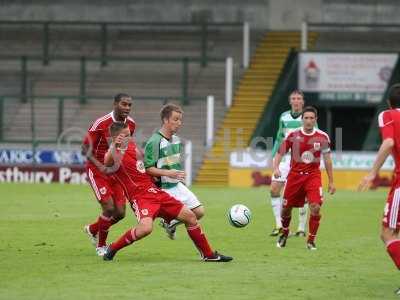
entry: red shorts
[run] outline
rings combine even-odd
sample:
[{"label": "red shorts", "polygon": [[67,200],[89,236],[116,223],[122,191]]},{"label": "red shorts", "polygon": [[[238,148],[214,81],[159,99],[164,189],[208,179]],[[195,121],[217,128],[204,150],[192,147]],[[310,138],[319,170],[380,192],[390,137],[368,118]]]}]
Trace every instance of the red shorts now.
[{"label": "red shorts", "polygon": [[307,198],[307,202],[322,205],[323,201],[322,188],[321,173],[313,173],[309,174],[290,172],[288,176],[284,191],[283,199],[283,207],[303,207]]},{"label": "red shorts", "polygon": [[87,166],[86,168],[88,179],[88,181],[92,188],[96,197],[99,202],[104,202],[112,199],[116,206],[120,206],[125,205],[126,199],[122,186],[114,179],[108,176],[101,172],[95,167]]},{"label": "red shorts", "polygon": [[393,229],[400,229],[400,218],[399,214],[400,204],[400,177],[395,175],[390,192],[389,192],[386,204],[384,209],[384,213],[382,223],[383,226]]},{"label": "red shorts", "polygon": [[169,222],[177,217],[181,211],[184,205],[179,201],[174,198],[167,193],[155,187],[150,187],[140,191],[136,191],[133,199],[130,200],[132,208],[134,209],[138,222],[143,218],[147,217],[151,217],[153,220],[158,217],[162,218],[169,223]]}]

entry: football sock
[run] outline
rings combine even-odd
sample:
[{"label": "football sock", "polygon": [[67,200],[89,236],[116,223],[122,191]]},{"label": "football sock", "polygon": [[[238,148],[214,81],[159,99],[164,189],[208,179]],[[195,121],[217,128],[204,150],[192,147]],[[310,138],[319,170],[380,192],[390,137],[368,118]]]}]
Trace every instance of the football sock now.
[{"label": "football sock", "polygon": [[97,221],[89,225],[89,229],[90,233],[94,236],[98,234],[99,227],[98,220],[95,220]]},{"label": "football sock", "polygon": [[199,224],[197,224],[197,225],[189,227],[187,227],[187,230],[188,234],[203,257],[211,257],[213,254],[213,252],[204,233],[203,233]]},{"label": "football sock", "polygon": [[306,203],[303,207],[299,208],[299,219],[298,230],[296,231],[301,231],[305,232],[306,222],[307,224],[307,218],[308,204]]},{"label": "football sock", "polygon": [[98,222],[98,243],[97,247],[101,247],[106,245],[106,241],[108,234],[109,227],[111,226],[111,218],[107,217],[103,215],[100,215],[97,224]]},{"label": "football sock", "polygon": [[[89,225],[89,229],[90,233],[94,236],[98,234],[99,230],[99,218],[96,222]],[[118,223],[119,220],[115,220],[112,216],[110,220],[111,222],[110,226],[114,225],[114,224]]]},{"label": "football sock", "polygon": [[136,229],[134,228],[132,229],[130,229],[116,241],[111,244],[110,246],[111,250],[116,251],[117,251],[131,244],[135,241],[137,240],[136,233]]},{"label": "football sock", "polygon": [[291,219],[291,216],[283,216],[281,217],[282,227],[282,233],[286,236],[288,236],[289,232],[289,227]]},{"label": "football sock", "polygon": [[400,240],[393,240],[387,243],[387,251],[392,259],[397,268],[400,269]]},{"label": "football sock", "polygon": [[309,224],[309,229],[308,242],[314,242],[319,226],[321,217],[321,215],[316,216],[314,215],[310,215]]},{"label": "football sock", "polygon": [[273,213],[275,217],[276,223],[276,228],[280,228],[282,227],[281,216],[282,205],[282,201],[280,197],[271,197],[271,202]]}]

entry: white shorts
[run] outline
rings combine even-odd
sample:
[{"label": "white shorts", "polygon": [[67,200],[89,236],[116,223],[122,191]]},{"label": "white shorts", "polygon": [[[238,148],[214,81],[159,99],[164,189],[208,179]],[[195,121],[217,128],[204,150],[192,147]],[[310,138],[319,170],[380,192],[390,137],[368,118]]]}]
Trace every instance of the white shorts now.
[{"label": "white shorts", "polygon": [[291,159],[290,155],[285,155],[279,165],[279,169],[281,173],[281,177],[278,178],[272,177],[272,181],[281,182],[283,183],[286,182],[288,174],[290,170],[290,159]]},{"label": "white shorts", "polygon": [[190,209],[193,209],[198,207],[202,205],[195,195],[182,183],[180,181],[176,186],[168,189],[162,189],[166,192],[181,202],[185,205]]}]

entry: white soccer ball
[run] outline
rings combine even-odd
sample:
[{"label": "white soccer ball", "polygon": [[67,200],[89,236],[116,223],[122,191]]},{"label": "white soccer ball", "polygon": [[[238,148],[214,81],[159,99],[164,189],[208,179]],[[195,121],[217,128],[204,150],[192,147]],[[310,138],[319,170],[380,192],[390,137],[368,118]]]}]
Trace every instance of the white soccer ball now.
[{"label": "white soccer ball", "polygon": [[231,225],[235,227],[244,227],[249,224],[249,223],[251,219],[251,212],[249,208],[244,205],[240,204],[235,204],[237,205],[232,206],[228,212],[228,219]]}]

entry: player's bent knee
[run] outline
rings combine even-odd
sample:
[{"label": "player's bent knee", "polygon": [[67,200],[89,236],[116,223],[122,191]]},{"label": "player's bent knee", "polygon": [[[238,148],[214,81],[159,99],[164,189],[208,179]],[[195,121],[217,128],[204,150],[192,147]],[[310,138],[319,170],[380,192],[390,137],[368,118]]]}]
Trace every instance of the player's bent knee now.
[{"label": "player's bent knee", "polygon": [[310,210],[312,215],[319,215],[320,211],[320,205],[318,204],[310,204]]},{"label": "player's bent knee", "polygon": [[179,220],[186,224],[185,225],[189,226],[193,226],[197,224],[197,220],[196,216],[193,211],[189,210],[185,205],[177,217],[178,221]]},{"label": "player's bent knee", "polygon": [[112,199],[110,199],[101,203],[103,214],[107,215],[108,216],[112,216],[114,212],[114,205]]},{"label": "player's bent knee", "polygon": [[151,233],[153,229],[153,220],[150,218],[145,218],[140,221],[136,228],[136,234],[138,238],[141,238],[151,234]]},{"label": "player's bent knee", "polygon": [[282,211],[281,214],[286,217],[290,216],[291,214],[292,208],[290,207],[284,207],[283,209],[282,207]]},{"label": "player's bent knee", "polygon": [[199,220],[204,216],[205,212],[204,207],[202,206],[200,206],[192,210],[194,213],[197,219],[198,220]]},{"label": "player's bent knee", "polygon": [[392,240],[397,239],[397,233],[392,229],[386,227],[382,227],[381,234],[380,233],[381,240],[385,243],[387,243],[391,241]]},{"label": "player's bent knee", "polygon": [[120,207],[116,206],[113,216],[114,220],[118,221],[122,220],[125,216],[125,207]]},{"label": "player's bent knee", "polygon": [[280,197],[281,189],[282,189],[281,187],[281,183],[274,181],[272,181],[271,186],[271,188],[270,193],[271,197]]}]

